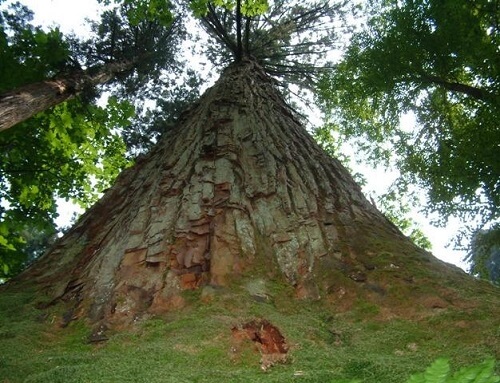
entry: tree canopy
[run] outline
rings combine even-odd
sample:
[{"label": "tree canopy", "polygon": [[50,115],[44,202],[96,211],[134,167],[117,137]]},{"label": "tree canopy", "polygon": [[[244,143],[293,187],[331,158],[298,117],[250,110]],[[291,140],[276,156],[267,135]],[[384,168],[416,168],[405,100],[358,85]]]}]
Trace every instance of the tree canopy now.
[{"label": "tree canopy", "polygon": [[[458,216],[468,223],[480,216],[480,225],[489,225],[499,219],[500,205],[500,129],[498,123],[500,112],[500,39],[498,2],[487,0],[470,1],[462,0],[433,1],[429,0],[385,1],[374,0],[365,3],[366,22],[350,41],[344,57],[322,81],[319,91],[320,101],[331,123],[330,127],[355,144],[373,164],[395,164],[401,173],[396,190],[403,191],[417,184],[427,192],[427,212],[439,212],[444,221],[451,216]],[[413,115],[418,125],[414,127],[401,124],[401,118],[405,115]]]},{"label": "tree canopy", "polygon": [[[203,27],[216,43],[210,46],[207,53],[212,60],[220,66],[224,66],[233,60],[239,60],[244,56],[252,57],[271,75],[280,79],[282,83],[311,87],[316,77],[326,64],[325,57],[335,44],[338,39],[339,28],[333,27],[335,21],[341,20],[349,8],[346,1],[331,2],[327,1],[301,2],[280,0],[270,1],[204,2],[202,8],[195,8],[195,12],[200,15]],[[215,7],[219,3],[224,6]]]}]

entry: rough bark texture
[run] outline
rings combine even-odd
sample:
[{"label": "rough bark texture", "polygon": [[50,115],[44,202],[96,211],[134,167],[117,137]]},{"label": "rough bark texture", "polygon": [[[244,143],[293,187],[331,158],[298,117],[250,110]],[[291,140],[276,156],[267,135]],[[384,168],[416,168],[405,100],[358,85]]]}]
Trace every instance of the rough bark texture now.
[{"label": "rough bark texture", "polygon": [[33,116],[38,113],[50,108],[73,97],[75,93],[65,80],[54,80],[31,84],[21,87],[13,91],[0,95],[0,131],[5,130]]},{"label": "rough bark texture", "polygon": [[415,248],[362,194],[358,186],[339,162],[327,156],[306,132],[276,90],[272,81],[252,61],[245,61],[227,68],[220,79],[180,121],[175,131],[163,138],[151,153],[120,175],[115,184],[97,204],[86,213],[65,237],[22,277],[42,285],[53,298],[73,302],[78,316],[86,315],[95,323],[132,320],[143,312],[159,313],[182,305],[182,291],[208,285],[232,285],[240,276],[253,270],[265,268],[264,278],[274,271],[295,288],[296,298],[342,297],[361,283],[375,295],[390,287],[390,282],[383,284],[376,271],[398,269],[397,277],[411,283],[413,265],[425,262],[436,269],[442,280],[447,269],[426,253]]},{"label": "rough bark texture", "polygon": [[118,73],[129,70],[133,67],[133,61],[110,63],[91,74],[92,71],[79,71],[67,76],[48,81],[25,85],[0,95],[0,131],[5,130],[39,113],[76,96],[83,90],[85,86],[93,86],[106,83],[112,80]]}]

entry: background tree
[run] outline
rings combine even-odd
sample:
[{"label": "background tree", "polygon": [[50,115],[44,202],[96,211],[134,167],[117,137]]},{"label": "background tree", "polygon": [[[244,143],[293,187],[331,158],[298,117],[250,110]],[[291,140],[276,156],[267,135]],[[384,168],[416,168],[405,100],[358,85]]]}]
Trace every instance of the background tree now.
[{"label": "background tree", "polygon": [[[70,199],[88,207],[123,168],[128,165],[125,145],[120,130],[131,128],[130,121],[135,112],[132,103],[124,98],[118,101],[117,97],[125,94],[140,94],[174,64],[175,50],[182,35],[179,23],[164,27],[157,22],[146,20],[136,25],[126,21],[127,8],[104,13],[101,23],[94,26],[95,36],[85,42],[63,36],[57,29],[47,32],[30,24],[32,13],[20,4],[15,4],[2,12],[1,25],[2,63],[0,71],[0,92],[52,78],[70,78],[86,67],[85,75],[93,76],[104,68],[115,63],[134,62],[140,57],[140,64],[112,76],[113,83],[106,88],[97,88],[82,84],[79,95],[29,119],[0,134],[0,199],[0,271],[3,277],[14,275],[23,267],[31,256],[27,250],[30,246],[28,232],[53,235],[58,198]],[[96,103],[98,95],[104,90],[113,91],[116,96],[109,97],[105,109]]]},{"label": "background tree", "polygon": [[92,29],[96,37],[76,47],[82,57],[94,67],[109,62],[123,61],[134,62],[133,71],[116,75],[115,82],[106,88],[122,101],[126,100],[135,107],[136,114],[129,127],[122,130],[122,136],[127,145],[128,157],[133,157],[148,150],[168,128],[188,105],[199,95],[198,89],[202,82],[196,73],[189,69],[185,58],[180,49],[182,43],[187,37],[185,21],[187,11],[181,7],[162,7],[168,3],[151,1],[143,2],[123,1],[119,8],[104,12],[100,22],[92,24]]},{"label": "background tree", "polygon": [[130,5],[122,5],[121,8],[105,11],[99,24],[93,23],[94,37],[83,43],[75,39],[65,41],[71,43],[71,56],[59,58],[58,71],[45,81],[18,86],[0,96],[0,130],[6,129],[22,121],[39,112],[85,92],[95,91],[98,85],[119,83],[126,88],[125,94],[133,93],[146,84],[159,77],[162,69],[173,67],[174,57],[172,53],[175,49],[182,32],[178,18],[166,26],[155,20],[145,19],[139,22],[130,21],[128,9]]},{"label": "background tree", "polygon": [[[320,90],[320,101],[332,123],[332,128],[352,140],[373,164],[395,164],[401,175],[395,186],[397,190],[406,190],[412,185],[420,185],[427,193],[426,211],[439,213],[444,222],[452,215],[461,217],[465,223],[480,217],[480,225],[489,225],[499,219],[500,189],[500,164],[498,157],[500,130],[497,120],[500,113],[500,42],[498,2],[485,0],[471,2],[459,0],[433,1],[414,1],[371,1],[366,3],[365,10],[368,14],[366,25],[354,35],[342,60],[329,75],[324,77]],[[418,123],[416,127],[401,125],[401,117],[406,114],[412,114]]]}]

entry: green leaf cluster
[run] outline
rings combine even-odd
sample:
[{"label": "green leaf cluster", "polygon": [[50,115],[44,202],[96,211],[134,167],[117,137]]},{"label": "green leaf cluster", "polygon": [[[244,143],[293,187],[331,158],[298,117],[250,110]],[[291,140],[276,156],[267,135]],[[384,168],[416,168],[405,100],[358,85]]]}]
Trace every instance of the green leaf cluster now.
[{"label": "green leaf cluster", "polygon": [[[208,13],[209,9],[209,5],[217,6],[218,7],[222,7],[228,10],[234,10],[237,4],[237,0],[195,0],[190,2],[190,7],[194,14],[198,17],[204,16]],[[264,13],[268,10],[269,6],[268,0],[242,0],[241,3],[241,13],[246,16],[256,16]]]},{"label": "green leaf cluster", "polygon": [[432,250],[432,244],[429,238],[425,235],[420,226],[412,217],[412,206],[416,206],[416,202],[412,201],[409,202],[400,196],[398,191],[391,190],[379,197],[377,201],[377,206],[384,214],[390,220],[407,236],[417,245],[423,249],[428,250]]},{"label": "green leaf cluster", "polygon": [[[323,80],[319,92],[320,101],[332,124],[336,126],[341,136],[356,144],[374,165],[394,163],[401,172],[400,185],[418,185],[427,191],[428,210],[437,212],[445,219],[452,215],[460,216],[466,221],[479,215],[484,223],[500,219],[500,162],[498,156],[500,145],[500,129],[498,123],[500,112],[500,35],[497,4],[488,0],[398,1],[373,0],[365,3],[367,18],[364,27],[354,35],[343,58]],[[401,124],[403,115],[414,116],[417,126]]]},{"label": "green leaf cluster", "polygon": [[[164,26],[170,26],[174,19],[169,1],[165,0],[114,0],[114,3],[123,5],[127,10],[128,21],[133,25],[138,25],[142,22],[147,21],[154,21],[158,22]],[[98,0],[105,5],[111,5],[112,0]]]},{"label": "green leaf cluster", "polygon": [[470,262],[471,266],[470,272],[477,277],[492,281],[495,284],[500,285],[500,224],[496,224],[486,230],[479,230],[472,236],[472,240],[467,252],[466,260]]},{"label": "green leaf cluster", "polygon": [[65,68],[68,63],[70,56],[69,44],[57,28],[46,31],[29,23],[33,18],[33,12],[19,3],[15,3],[0,12],[0,55],[1,59],[0,70],[0,92],[10,90],[18,86],[43,80],[51,77]]},{"label": "green leaf cluster", "polygon": [[[414,374],[404,383],[496,383],[500,382],[500,377],[495,374],[495,362],[493,359],[487,360],[482,363],[476,365],[465,367],[454,373],[451,370],[449,361],[446,359],[438,359],[427,368],[425,372]],[[341,381],[336,380],[331,383],[361,383],[361,380]]]},{"label": "green leaf cluster", "polygon": [[126,158],[126,147],[117,129],[129,124],[129,120],[134,112],[129,103],[110,98],[106,108],[82,103],[77,99],[58,105],[51,110],[40,114],[0,134],[0,198],[2,202],[0,214],[0,263],[9,268],[9,272],[6,276],[14,275],[33,257],[27,252],[30,241],[26,238],[35,233],[53,236],[55,232],[53,221],[57,216],[57,198],[75,201],[84,208],[96,201],[102,191],[109,186],[121,169],[128,165]]},{"label": "green leaf cluster", "polygon": [[[417,245],[424,249],[431,250],[432,246],[430,241],[423,232],[418,224],[411,218],[411,206],[415,206],[415,202],[408,202],[399,196],[397,192],[393,190],[389,190],[388,192],[377,198],[377,206],[384,214],[393,223]],[[326,153],[332,157],[337,158],[349,171],[358,184],[361,186],[366,186],[366,179],[362,174],[354,172],[349,166],[351,162],[351,158],[342,152],[343,139],[338,134],[334,136],[336,131],[334,126],[327,124],[314,129],[313,137]]]},{"label": "green leaf cluster", "polygon": [[489,360],[477,365],[463,368],[452,375],[449,361],[445,359],[437,359],[425,372],[414,375],[405,383],[496,383],[500,382],[500,377],[494,373],[495,364],[494,360]]},{"label": "green leaf cluster", "polygon": [[351,158],[342,152],[343,139],[337,135],[333,136],[334,130],[331,125],[327,124],[315,128],[313,132],[313,138],[330,157],[338,159],[349,172],[360,186],[366,185],[366,178],[360,173],[356,173],[351,169],[349,165]]}]

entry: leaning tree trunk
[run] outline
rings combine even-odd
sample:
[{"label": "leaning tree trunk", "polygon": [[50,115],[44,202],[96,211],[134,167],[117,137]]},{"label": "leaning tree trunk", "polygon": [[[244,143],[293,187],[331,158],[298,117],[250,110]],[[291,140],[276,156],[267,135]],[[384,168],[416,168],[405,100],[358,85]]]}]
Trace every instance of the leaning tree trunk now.
[{"label": "leaning tree trunk", "polygon": [[432,278],[444,280],[448,270],[430,255],[418,249],[393,226],[362,194],[358,186],[338,161],[327,156],[311,138],[282,99],[270,78],[253,62],[244,60],[225,70],[218,82],[181,118],[175,131],[163,138],[149,154],[121,174],[114,185],[44,257],[22,275],[21,279],[35,281],[55,300],[72,301],[79,316],[86,316],[95,323],[131,320],[142,313],[161,313],[182,304],[182,291],[210,284],[232,286],[242,275],[261,270],[263,279],[273,272],[295,288],[296,298],[317,299],[324,297],[335,299],[353,292],[377,293],[377,289],[389,289],[393,278],[408,286],[417,283],[414,270],[423,265],[428,271],[419,274],[428,282]]},{"label": "leaning tree trunk", "polygon": [[80,70],[65,76],[61,76],[54,79],[26,85],[22,86],[10,91],[0,94],[0,131],[6,130],[19,123],[26,120],[39,113],[74,97],[81,93],[87,85],[91,87],[109,82],[119,73],[132,69],[134,65],[134,61],[117,62],[109,63],[100,68],[92,69],[84,71]]}]

